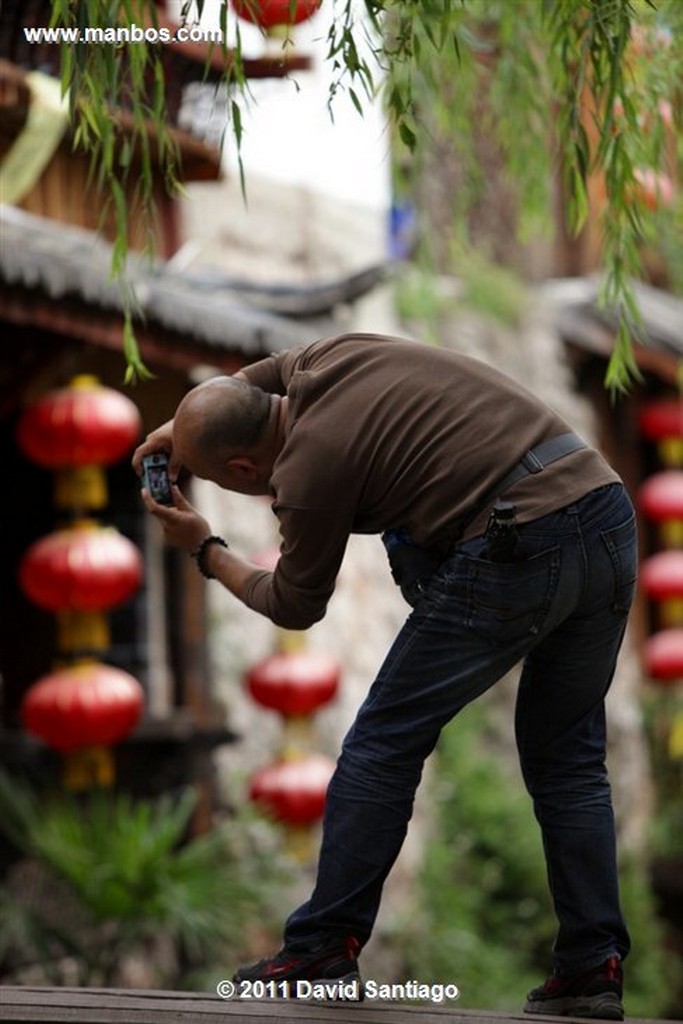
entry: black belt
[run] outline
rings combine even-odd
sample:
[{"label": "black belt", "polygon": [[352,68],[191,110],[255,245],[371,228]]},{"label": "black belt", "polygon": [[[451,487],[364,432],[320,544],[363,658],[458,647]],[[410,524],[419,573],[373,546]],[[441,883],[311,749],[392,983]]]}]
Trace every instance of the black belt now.
[{"label": "black belt", "polygon": [[527,451],[509,473],[490,490],[484,497],[482,507],[485,507],[511,487],[514,483],[528,475],[540,472],[548,465],[576,451],[587,447],[586,443],[574,433],[569,432],[542,443]]},{"label": "black belt", "polygon": [[587,447],[586,442],[571,431],[541,443],[527,451],[512,469],[480,498],[473,510],[460,520],[458,524],[460,534],[478,514],[490,506],[515,483],[526,476],[539,473],[548,465],[576,451]]}]

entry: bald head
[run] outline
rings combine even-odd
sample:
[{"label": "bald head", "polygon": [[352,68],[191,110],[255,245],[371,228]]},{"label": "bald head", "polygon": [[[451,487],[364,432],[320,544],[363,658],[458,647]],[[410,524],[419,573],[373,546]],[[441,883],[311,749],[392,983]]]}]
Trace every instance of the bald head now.
[{"label": "bald head", "polygon": [[198,454],[204,459],[231,457],[252,450],[263,437],[268,422],[271,404],[270,395],[247,383],[229,376],[219,376],[210,379],[195,387],[181,400],[174,418],[174,448],[181,462],[191,468]]}]

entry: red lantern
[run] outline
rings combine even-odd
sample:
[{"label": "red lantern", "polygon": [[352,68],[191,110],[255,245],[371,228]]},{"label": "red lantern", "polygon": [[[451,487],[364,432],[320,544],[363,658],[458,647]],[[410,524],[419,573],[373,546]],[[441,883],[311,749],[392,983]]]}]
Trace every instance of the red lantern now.
[{"label": "red lantern", "polygon": [[334,768],[333,762],[321,755],[311,755],[297,760],[280,760],[258,771],[252,778],[250,788],[250,798],[257,803],[262,803],[274,818],[289,825],[308,825],[320,819],[323,814],[327,790]]},{"label": "red lantern", "polygon": [[143,692],[139,683],[129,674],[117,668],[94,662],[84,662],[54,672],[41,678],[27,691],[22,704],[22,717],[25,728],[56,750],[65,753],[96,745],[111,746],[123,739],[138,723],[143,707]]},{"label": "red lantern", "polygon": [[321,0],[231,0],[231,5],[237,16],[266,30],[283,25],[289,26],[301,23],[311,18],[317,11],[321,5]]},{"label": "red lantern", "polygon": [[640,415],[640,426],[644,437],[657,443],[658,450],[663,462],[669,466],[680,466],[683,462],[683,402],[676,398],[665,398],[651,401],[643,406]]},{"label": "red lantern", "polygon": [[653,555],[645,560],[641,568],[640,579],[642,590],[652,600],[661,603],[663,624],[671,626],[683,623],[683,550],[665,550]]},{"label": "red lantern", "polygon": [[100,385],[94,377],[84,375],[75,378],[69,387],[62,388],[43,397],[26,409],[18,424],[18,441],[25,454],[39,465],[54,470],[76,466],[111,464],[119,460],[130,450],[140,434],[141,420],[137,407],[123,393]]},{"label": "red lantern", "polygon": [[43,677],[25,693],[21,711],[25,728],[40,738],[49,746],[65,755],[65,785],[72,789],[85,789],[94,783],[104,786],[112,785],[114,778],[114,762],[109,748],[124,738],[139,721],[143,705],[143,693],[139,683],[125,671],[96,662],[82,662]]},{"label": "red lantern", "polygon": [[674,550],[660,551],[646,559],[641,568],[640,578],[642,587],[648,596],[654,600],[665,600],[671,597],[683,596],[683,551]]},{"label": "red lantern", "polygon": [[662,526],[666,542],[673,547],[681,546],[683,542],[683,470],[668,470],[649,477],[639,489],[639,502],[643,513],[654,522]]},{"label": "red lantern", "polygon": [[55,502],[60,508],[101,508],[107,503],[106,482],[101,467],[118,461],[131,449],[140,434],[141,420],[137,407],[125,396],[116,390],[101,386],[95,377],[83,375],[75,378],[69,386],[50,393],[26,408],[18,424],[17,439],[20,447],[28,457],[43,467],[58,471]]},{"label": "red lantern", "polygon": [[30,599],[44,609],[55,612],[68,608],[83,611],[100,611],[128,600],[138,588],[142,578],[142,559],[137,547],[113,527],[102,527],[91,520],[81,520],[72,527],[61,529],[34,543],[25,554],[19,568],[19,580],[23,590]]},{"label": "red lantern", "polygon": [[302,651],[289,653],[284,652],[273,655],[257,663],[247,674],[246,681],[252,697],[261,705],[278,711],[285,717],[297,717],[309,715],[332,699],[337,691],[340,675],[338,663],[333,657],[317,652]]},{"label": "red lantern", "polygon": [[673,628],[660,631],[647,639],[644,645],[644,663],[648,674],[653,678],[664,684],[668,684],[683,679],[683,628]]}]

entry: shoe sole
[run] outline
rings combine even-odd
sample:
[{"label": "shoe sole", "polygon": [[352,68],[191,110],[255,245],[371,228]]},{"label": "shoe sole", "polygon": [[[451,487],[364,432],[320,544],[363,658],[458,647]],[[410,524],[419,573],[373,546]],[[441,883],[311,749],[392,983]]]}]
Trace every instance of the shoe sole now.
[{"label": "shoe sole", "polygon": [[574,996],[545,1000],[536,1000],[527,1002],[524,1008],[524,1012],[530,1014],[542,1014],[579,1017],[593,1019],[620,1021],[624,1020],[624,1011],[622,1003],[617,993],[603,993],[592,996]]}]

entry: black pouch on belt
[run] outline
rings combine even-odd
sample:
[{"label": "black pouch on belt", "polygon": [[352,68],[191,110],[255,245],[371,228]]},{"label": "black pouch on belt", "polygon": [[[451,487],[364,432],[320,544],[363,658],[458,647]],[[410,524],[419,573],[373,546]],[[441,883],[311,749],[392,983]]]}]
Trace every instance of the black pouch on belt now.
[{"label": "black pouch on belt", "polygon": [[436,571],[443,560],[443,554],[435,549],[420,547],[411,540],[406,529],[390,529],[381,534],[388,555],[391,572],[395,582],[400,588],[404,598],[413,607],[418,603],[431,577]]}]

